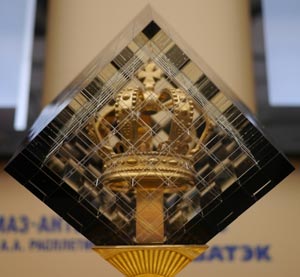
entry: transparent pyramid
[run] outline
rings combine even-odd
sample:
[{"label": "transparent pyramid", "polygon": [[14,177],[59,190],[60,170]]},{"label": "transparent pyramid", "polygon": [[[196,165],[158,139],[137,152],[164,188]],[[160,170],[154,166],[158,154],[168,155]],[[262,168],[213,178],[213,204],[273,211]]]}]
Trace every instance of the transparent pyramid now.
[{"label": "transparent pyramid", "polygon": [[250,113],[218,77],[176,34],[151,8],[147,7],[87,67],[54,101],[45,108],[28,133],[27,137],[7,166],[6,171],[93,243],[97,245],[172,244],[205,244],[288,175],[294,169],[283,155],[265,137]]}]

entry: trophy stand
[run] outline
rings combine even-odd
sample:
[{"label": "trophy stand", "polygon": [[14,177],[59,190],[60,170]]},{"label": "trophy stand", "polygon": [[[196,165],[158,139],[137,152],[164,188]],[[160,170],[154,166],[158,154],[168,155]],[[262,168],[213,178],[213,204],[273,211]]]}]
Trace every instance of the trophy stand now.
[{"label": "trophy stand", "polygon": [[[163,74],[151,61],[137,74],[137,78],[144,84],[144,90],[140,88],[129,88],[120,92],[116,98],[115,109],[115,114],[122,139],[119,145],[120,153],[104,157],[104,170],[102,178],[103,184],[115,193],[128,192],[131,188],[135,196],[135,239],[136,245],[124,246],[98,246],[93,249],[126,276],[173,276],[180,271],[189,263],[208,248],[204,245],[165,245],[166,236],[165,231],[165,221],[168,217],[164,211],[164,195],[170,193],[184,192],[194,186],[194,177],[191,170],[192,162],[189,145],[195,138],[186,133],[186,128],[190,127],[193,119],[194,107],[193,103],[182,90],[173,90],[163,89],[160,94],[155,92],[155,85],[161,78]],[[160,111],[162,109],[172,109],[173,120],[168,143],[173,144],[176,154],[169,150],[166,142],[161,144],[154,150],[153,142],[152,115]],[[100,142],[105,135],[105,131],[101,119],[95,124],[94,129]],[[182,137],[179,143],[178,136]],[[200,144],[195,141],[193,145]]]},{"label": "trophy stand", "polygon": [[208,248],[206,245],[135,245],[131,246],[101,246],[93,248],[99,255],[126,276],[141,276],[139,277],[162,276],[169,277],[174,276],[178,273],[193,260]]},{"label": "trophy stand", "polygon": [[[96,246],[94,250],[126,276],[174,276],[190,262],[207,249],[206,243],[274,187],[294,169],[289,162],[264,136],[249,113],[216,74],[180,40],[149,6],[68,86],[57,99],[46,108],[29,131],[26,138],[6,167],[6,171]],[[155,22],[160,22],[167,32]]]}]

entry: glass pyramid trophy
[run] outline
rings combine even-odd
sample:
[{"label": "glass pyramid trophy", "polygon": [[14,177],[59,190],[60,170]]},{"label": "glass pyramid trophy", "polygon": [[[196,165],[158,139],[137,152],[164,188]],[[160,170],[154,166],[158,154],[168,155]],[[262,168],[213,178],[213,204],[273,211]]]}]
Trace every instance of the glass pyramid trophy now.
[{"label": "glass pyramid trophy", "polygon": [[141,13],[60,95],[55,101],[45,108],[29,132],[27,137],[5,169],[16,179],[88,239],[97,246],[93,249],[127,276],[173,276],[207,248],[206,243],[269,191],[294,169],[283,155],[266,139],[249,113],[231,92],[200,58],[191,51],[151,8],[147,7]]}]

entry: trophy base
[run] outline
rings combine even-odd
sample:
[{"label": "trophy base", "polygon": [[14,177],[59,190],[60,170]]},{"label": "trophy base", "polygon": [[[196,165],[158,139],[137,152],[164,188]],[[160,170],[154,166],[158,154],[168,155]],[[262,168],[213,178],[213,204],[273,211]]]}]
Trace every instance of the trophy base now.
[{"label": "trophy base", "polygon": [[153,277],[157,276],[164,277],[170,277],[174,276],[178,273],[193,260],[205,251],[209,247],[205,245],[133,245],[131,246],[97,246],[92,249],[96,252],[117,269],[126,276],[131,277],[135,276],[144,277]]}]

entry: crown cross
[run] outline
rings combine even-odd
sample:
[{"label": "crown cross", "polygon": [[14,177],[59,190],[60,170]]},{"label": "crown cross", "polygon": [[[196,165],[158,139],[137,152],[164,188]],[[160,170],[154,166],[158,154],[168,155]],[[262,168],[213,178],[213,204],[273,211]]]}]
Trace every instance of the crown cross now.
[{"label": "crown cross", "polygon": [[144,68],[144,69],[137,74],[138,79],[142,81],[144,85],[146,90],[153,90],[154,88],[155,83],[159,80],[160,80],[163,75],[163,73],[161,69],[157,68],[155,64],[153,62],[149,62]]}]

